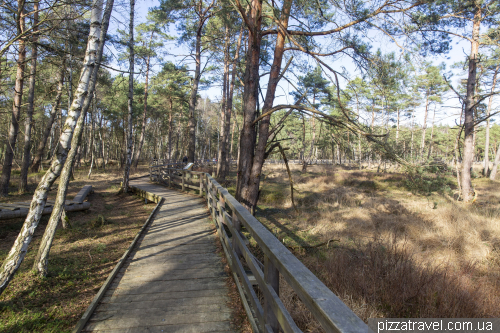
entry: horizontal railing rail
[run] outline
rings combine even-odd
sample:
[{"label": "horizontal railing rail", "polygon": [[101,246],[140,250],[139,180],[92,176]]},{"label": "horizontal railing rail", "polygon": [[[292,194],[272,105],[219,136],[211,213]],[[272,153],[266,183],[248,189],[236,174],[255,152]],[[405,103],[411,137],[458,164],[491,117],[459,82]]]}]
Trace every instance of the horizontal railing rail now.
[{"label": "horizontal railing rail", "polygon": [[[301,332],[280,298],[279,291],[280,275],[282,276],[326,332],[355,333],[372,332],[364,322],[358,317],[302,263],[262,224],[214,179],[207,173],[165,167],[161,165],[150,166],[150,179],[170,187],[179,187],[184,191],[189,188],[199,191],[200,196],[205,198],[219,235],[226,256],[250,322],[254,331],[265,332]],[[249,241],[242,232],[243,226],[264,253],[263,263],[259,261],[248,248]]]}]

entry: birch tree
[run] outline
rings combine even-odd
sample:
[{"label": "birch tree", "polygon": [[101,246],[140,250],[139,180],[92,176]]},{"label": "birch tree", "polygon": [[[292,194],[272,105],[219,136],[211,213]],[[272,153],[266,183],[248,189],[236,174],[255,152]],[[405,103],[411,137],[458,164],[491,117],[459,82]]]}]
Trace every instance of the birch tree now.
[{"label": "birch tree", "polygon": [[59,176],[68,156],[75,127],[78,120],[81,114],[85,99],[89,93],[90,83],[93,72],[97,64],[97,56],[101,32],[102,14],[103,0],[95,0],[92,5],[90,20],[90,28],[86,51],[78,85],[73,101],[60,136],[56,153],[52,160],[50,167],[42,178],[36,189],[31,202],[29,211],[24,223],[18,236],[2,265],[0,272],[0,293],[3,292],[16,273],[26,254],[36,228],[37,227],[47,200],[48,191],[54,182]]}]

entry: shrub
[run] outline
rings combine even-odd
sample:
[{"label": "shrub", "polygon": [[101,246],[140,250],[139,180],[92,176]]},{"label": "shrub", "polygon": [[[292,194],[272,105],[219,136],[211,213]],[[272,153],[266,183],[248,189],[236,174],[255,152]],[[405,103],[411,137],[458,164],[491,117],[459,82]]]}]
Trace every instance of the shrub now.
[{"label": "shrub", "polygon": [[407,178],[403,180],[404,186],[413,193],[428,194],[435,192],[442,193],[446,193],[451,191],[451,187],[453,184],[449,176],[451,176],[451,172],[446,165],[436,163],[432,163],[424,166],[408,167],[405,169]]}]

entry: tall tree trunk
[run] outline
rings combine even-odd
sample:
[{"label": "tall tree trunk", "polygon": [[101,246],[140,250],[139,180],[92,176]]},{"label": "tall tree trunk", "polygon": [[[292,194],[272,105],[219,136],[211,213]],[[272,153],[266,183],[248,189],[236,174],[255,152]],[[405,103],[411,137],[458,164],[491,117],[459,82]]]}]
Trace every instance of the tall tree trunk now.
[{"label": "tall tree trunk", "polygon": [[425,144],[425,137],[427,125],[428,110],[429,102],[429,94],[426,94],[426,100],[425,109],[423,126],[422,130],[422,134],[420,152],[420,159],[423,160]]},{"label": "tall tree trunk", "polygon": [[467,89],[464,114],[464,142],[462,168],[462,195],[464,202],[471,202],[473,199],[475,194],[471,180],[471,171],[473,163],[474,147],[474,123],[475,97],[477,73],[477,67],[479,48],[479,36],[481,21],[481,3],[479,0],[475,0],[474,4],[476,7],[473,24],[471,47],[471,51],[469,59],[469,66],[467,84]]},{"label": "tall tree trunk", "polygon": [[65,66],[64,59],[60,69],[58,80],[57,93],[52,103],[52,107],[49,119],[46,125],[41,139],[38,146],[36,155],[32,164],[31,169],[33,173],[38,171],[43,158],[43,154],[47,141],[52,129],[54,121],[57,115],[57,110],[59,106],[63,91]]},{"label": "tall tree trunk", "polygon": [[[250,44],[248,48],[251,52],[247,58],[247,67],[250,71],[245,78],[245,91],[244,124],[241,144],[240,167],[238,180],[237,193],[243,204],[249,211],[254,212],[257,202],[260,183],[260,177],[265,160],[266,150],[269,133],[270,119],[271,115],[268,115],[259,122],[258,131],[259,135],[257,145],[255,145],[256,140],[254,118],[255,120],[256,101],[258,84],[259,68],[259,62],[261,35],[261,3],[257,0],[252,0],[251,18],[255,18],[255,23],[249,37]],[[280,79],[280,74],[286,37],[285,32],[280,29],[287,29],[292,2],[291,0],[285,0],[281,11],[280,26],[277,36],[273,62],[269,76],[266,94],[262,111],[263,114],[272,108],[278,83]]]},{"label": "tall tree trunk", "polygon": [[398,144],[400,129],[400,110],[398,107],[397,112],[397,121],[396,136],[395,141],[396,143],[396,147]]},{"label": "tall tree trunk", "polygon": [[412,112],[411,129],[411,135],[410,152],[410,160],[413,160],[414,156],[413,154],[414,152],[414,111]]},{"label": "tall tree trunk", "polygon": [[[19,128],[19,121],[21,110],[25,67],[26,47],[24,38],[20,38],[18,44],[18,51],[17,68],[13,102],[13,106],[6,149],[0,182],[0,196],[8,196],[11,171]],[[23,34],[25,30],[25,18],[24,10],[25,0],[18,0],[18,11],[16,16],[17,30],[18,35]],[[2,290],[0,284],[0,293]]]},{"label": "tall tree trunk", "polygon": [[169,104],[170,110],[169,114],[168,127],[168,163],[171,163],[172,155],[172,130],[173,106],[173,102],[171,96],[169,99]]},{"label": "tall tree trunk", "polygon": [[35,0],[34,7],[33,25],[34,27],[32,35],[32,47],[30,76],[28,98],[28,105],[25,122],[25,131],[23,159],[21,171],[21,175],[19,193],[23,193],[27,191],[28,187],[28,171],[31,160],[30,152],[31,150],[31,137],[32,121],[34,109],[34,99],[36,78],[37,52],[37,45],[38,37],[37,28],[39,11],[38,13],[39,2]]},{"label": "tall tree trunk", "polygon": [[[136,152],[134,164],[134,168],[137,168],[138,163],[141,153],[143,145],[145,134],[147,118],[147,112],[148,90],[149,73],[150,67],[150,54],[148,54],[146,62],[146,74],[145,78],[144,99],[144,104],[142,124],[141,129],[141,133],[138,145]],[[153,37],[153,31],[151,33],[149,44],[149,48],[150,50]]]},{"label": "tall tree trunk", "polygon": [[436,111],[434,107],[432,122],[431,132],[429,145],[429,149],[427,159],[430,159],[432,153],[433,145],[433,135],[434,129],[435,117]]},{"label": "tall tree trunk", "polygon": [[91,111],[89,117],[90,122],[91,126],[90,135],[90,145],[89,143],[90,149],[90,165],[88,175],[89,180],[91,176],[95,158],[94,145],[95,126],[94,117],[96,109],[96,101],[97,103],[95,92],[94,90],[94,98],[93,98]]},{"label": "tall tree trunk", "polygon": [[102,113],[101,111],[99,126],[99,133],[101,144],[101,150],[102,166],[104,171],[106,167],[106,164],[105,153],[106,151],[105,146],[106,138],[105,131],[103,127],[103,122],[104,118]]},{"label": "tall tree trunk", "polygon": [[226,163],[227,155],[227,145],[229,136],[230,122],[230,118],[231,114],[229,109],[227,107],[227,100],[229,92],[229,48],[229,28],[226,23],[225,32],[224,63],[223,78],[222,110],[220,124],[220,129],[221,137],[219,141],[220,145],[219,146],[217,168],[217,177],[224,179],[227,175]]},{"label": "tall tree trunk", "polygon": [[[239,54],[243,33],[243,27],[241,27],[240,32],[237,43],[237,46],[235,51],[235,55],[232,62],[232,67],[231,80],[229,89],[229,93],[227,99],[227,107],[230,117],[233,111],[233,99],[234,89],[236,77]],[[230,160],[232,159],[233,151],[234,129],[237,121],[236,116],[234,116],[233,125],[231,136],[231,140],[229,144],[230,150],[229,158],[225,159],[227,164],[226,167],[229,173],[230,167]]]},{"label": "tall tree trunk", "polygon": [[[235,116],[234,118],[231,133],[231,139],[229,143],[230,150],[229,155],[228,162],[230,162],[233,158],[234,137],[235,130],[237,122],[237,120]],[[229,171],[229,166],[228,169]]]},{"label": "tall tree trunk", "polygon": [[[247,61],[244,79],[243,103],[243,123],[240,138],[240,143],[238,165],[237,180],[236,199],[241,201],[246,208],[251,210],[252,206],[252,202],[248,201],[248,191],[254,154],[256,137],[254,121],[256,113],[258,98],[259,74],[259,70],[261,46],[262,37],[260,32],[262,28],[262,20],[261,16],[262,6],[260,0],[252,0],[250,4],[250,11],[248,18],[252,20],[251,25],[248,29],[248,34],[246,62]],[[240,14],[246,15],[245,11]]]},{"label": "tall tree trunk", "polygon": [[499,162],[500,162],[500,143],[496,152],[496,153],[493,166],[489,176],[490,180],[495,180],[496,175]]},{"label": "tall tree trunk", "polygon": [[[488,175],[489,167],[489,152],[490,130],[490,119],[488,118],[486,124],[485,139],[485,146],[484,165],[483,174],[485,177]],[[493,93],[496,86],[497,76],[497,75],[500,69],[500,65],[497,65],[495,69],[495,70],[492,82],[491,93]],[[490,116],[493,98],[494,95],[490,95],[487,110],[487,116],[489,117]]]},{"label": "tall tree trunk", "polygon": [[192,87],[189,101],[188,122],[189,137],[188,138],[188,151],[187,156],[188,158],[188,162],[194,162],[195,158],[196,131],[195,112],[199,82],[201,77],[201,53],[202,33],[202,29],[204,22],[200,16],[200,20],[197,31],[195,45],[195,71],[193,79],[193,83]]},{"label": "tall tree trunk", "polygon": [[130,12],[129,35],[129,53],[129,81],[128,104],[128,118],[126,140],[126,156],[123,180],[123,188],[124,192],[128,192],[129,177],[131,162],[132,153],[133,129],[133,107],[134,65],[134,18],[135,0],[130,0]]},{"label": "tall tree trunk", "polygon": [[71,139],[71,148],[62,170],[55,203],[50,217],[39,247],[34,263],[33,268],[40,276],[46,276],[48,272],[48,261],[50,249],[54,238],[58,223],[62,218],[64,210],[64,204],[66,200],[66,195],[72,168],[78,151],[81,146],[82,135],[83,133],[86,115],[93,97],[99,68],[102,57],[106,34],[108,29],[111,13],[113,8],[114,0],[109,0],[106,4],[105,12],[102,18],[102,29],[98,41],[99,45],[96,56],[96,66],[89,81],[89,92],[85,98],[80,116],[74,130],[74,134]]},{"label": "tall tree trunk", "polygon": [[97,56],[99,43],[101,36],[101,21],[103,0],[95,0],[92,7],[89,36],[82,70],[78,86],[72,106],[68,111],[68,115],[60,138],[57,153],[54,157],[51,166],[42,179],[36,189],[31,203],[29,212],[26,218],[22,228],[14,244],[2,265],[0,275],[0,293],[2,293],[9,284],[24,258],[27,252],[28,247],[39,222],[46,203],[49,188],[59,176],[62,168],[67,158],[77,120],[82,112],[84,101],[89,92],[91,76],[98,62]]}]

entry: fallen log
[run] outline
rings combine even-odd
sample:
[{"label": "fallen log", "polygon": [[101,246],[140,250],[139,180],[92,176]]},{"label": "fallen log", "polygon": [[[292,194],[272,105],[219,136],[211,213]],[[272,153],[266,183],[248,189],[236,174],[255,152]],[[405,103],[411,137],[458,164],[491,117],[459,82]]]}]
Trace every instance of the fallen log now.
[{"label": "fallen log", "polygon": [[[0,210],[0,220],[10,219],[24,217],[28,216],[29,208],[22,208],[15,210]],[[75,204],[65,205],[65,212],[78,211],[85,210],[90,208],[90,202],[84,202],[80,204]],[[51,213],[54,207],[50,206],[45,208],[42,213],[42,215],[46,215]]]},{"label": "fallen log", "polygon": [[[0,220],[11,219],[15,218],[26,217],[28,214],[30,206],[30,202],[17,202],[12,204],[0,204]],[[65,203],[64,209],[66,212],[77,211],[85,210],[90,208],[90,203],[84,201],[88,194],[93,192],[92,185],[85,185],[78,193],[73,200],[67,201]],[[46,205],[42,213],[42,215],[50,214],[53,209],[54,201],[47,200]]]}]

